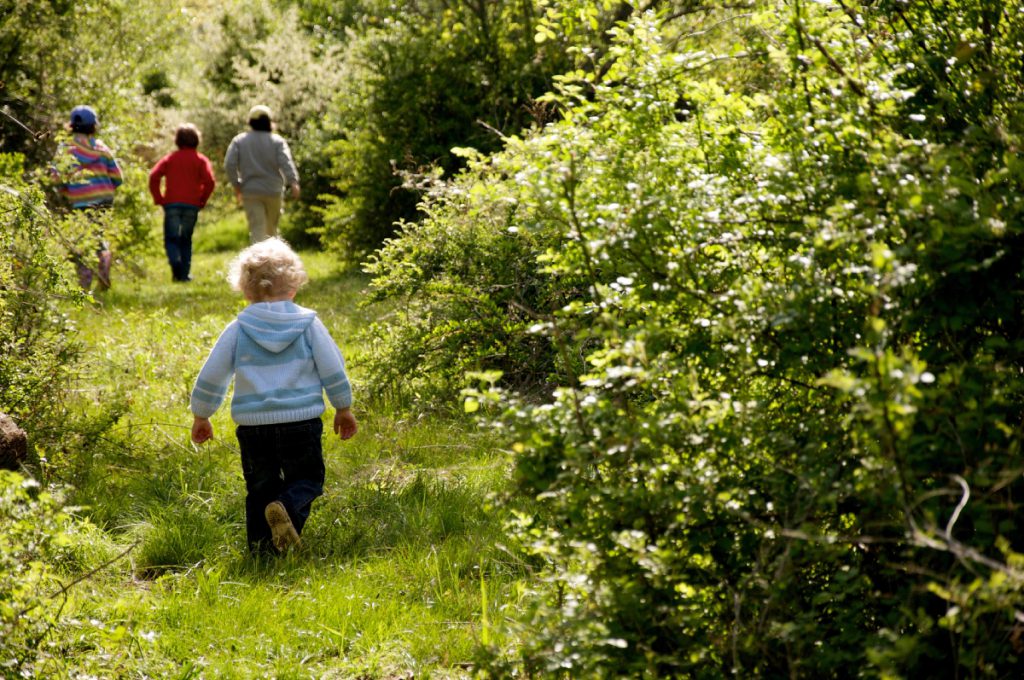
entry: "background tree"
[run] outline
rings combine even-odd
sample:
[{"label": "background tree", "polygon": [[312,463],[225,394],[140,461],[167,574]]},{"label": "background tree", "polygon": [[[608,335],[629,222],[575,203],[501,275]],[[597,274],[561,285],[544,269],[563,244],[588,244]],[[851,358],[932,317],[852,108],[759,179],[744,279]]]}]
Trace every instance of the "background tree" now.
[{"label": "background tree", "polygon": [[256,102],[269,106],[274,114],[275,130],[287,139],[300,172],[302,195],[299,202],[285,213],[288,218],[282,226],[285,237],[297,245],[316,244],[316,235],[306,233],[319,225],[320,218],[314,211],[324,203],[323,194],[330,190],[330,157],[323,151],[329,139],[324,122],[332,97],[341,89],[348,78],[339,55],[341,45],[334,37],[304,25],[295,7],[278,7],[270,2],[225,4],[197,19],[197,28],[206,36],[202,66],[186,86],[183,111],[205,131],[204,146],[220,174],[227,147],[233,137],[248,128],[245,116]]},{"label": "background tree", "polygon": [[325,150],[331,158],[334,187],[324,212],[324,237],[347,261],[358,262],[394,232],[396,221],[416,219],[422,190],[415,175],[430,177],[434,171],[452,174],[463,162],[450,151],[455,147],[474,147],[486,152],[498,148],[502,134],[515,134],[540,114],[533,101],[547,90],[552,76],[566,67],[565,53],[555,43],[540,45],[534,41],[535,26],[542,11],[532,3],[459,1],[454,3],[426,0],[399,6],[384,2],[365,2],[356,10],[351,3],[338,3],[351,24],[343,27],[320,20],[319,24],[346,30],[345,60],[349,81],[337,95],[327,126],[334,138]]},{"label": "background tree", "polygon": [[58,0],[27,3],[16,0],[5,0],[0,7],[0,111],[0,151],[45,154],[46,148],[36,143],[39,138],[45,136],[51,120],[46,114],[47,108],[40,104],[66,100],[69,85],[63,55],[52,47],[74,33],[75,27],[71,3]]}]

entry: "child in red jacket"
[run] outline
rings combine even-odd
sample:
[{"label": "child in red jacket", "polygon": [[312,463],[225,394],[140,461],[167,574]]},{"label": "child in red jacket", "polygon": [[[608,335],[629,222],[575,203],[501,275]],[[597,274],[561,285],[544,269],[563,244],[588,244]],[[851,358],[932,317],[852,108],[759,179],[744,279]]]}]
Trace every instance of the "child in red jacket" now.
[{"label": "child in red jacket", "polygon": [[174,281],[186,282],[191,280],[192,237],[199,211],[205,206],[215,187],[215,181],[209,159],[197,151],[200,141],[200,133],[193,124],[183,124],[176,129],[175,142],[178,150],[165,156],[154,166],[149,175],[149,188],[155,203],[164,208],[164,228],[165,248]]}]

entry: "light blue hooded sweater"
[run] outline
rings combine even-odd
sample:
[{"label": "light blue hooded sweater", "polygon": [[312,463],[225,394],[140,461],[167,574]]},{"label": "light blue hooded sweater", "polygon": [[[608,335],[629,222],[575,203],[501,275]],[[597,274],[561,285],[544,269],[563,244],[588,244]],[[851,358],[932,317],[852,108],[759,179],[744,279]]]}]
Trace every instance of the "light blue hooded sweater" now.
[{"label": "light blue hooded sweater", "polygon": [[323,395],[325,390],[332,406],[340,410],[352,405],[352,393],[341,352],[314,311],[299,306],[290,301],[250,303],[222,332],[199,374],[191,394],[191,410],[195,416],[209,418],[222,404],[233,376],[235,385],[231,408],[232,419],[239,425],[261,425],[294,422],[319,417],[325,410]]}]

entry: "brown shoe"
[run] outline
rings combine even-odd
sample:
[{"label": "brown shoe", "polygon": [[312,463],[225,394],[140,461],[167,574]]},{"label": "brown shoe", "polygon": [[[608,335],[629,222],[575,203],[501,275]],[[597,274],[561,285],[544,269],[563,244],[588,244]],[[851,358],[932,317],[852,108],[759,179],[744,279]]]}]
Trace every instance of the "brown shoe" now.
[{"label": "brown shoe", "polygon": [[272,534],[272,542],[278,550],[285,551],[293,547],[298,547],[301,541],[283,504],[277,500],[267,505],[264,513]]}]

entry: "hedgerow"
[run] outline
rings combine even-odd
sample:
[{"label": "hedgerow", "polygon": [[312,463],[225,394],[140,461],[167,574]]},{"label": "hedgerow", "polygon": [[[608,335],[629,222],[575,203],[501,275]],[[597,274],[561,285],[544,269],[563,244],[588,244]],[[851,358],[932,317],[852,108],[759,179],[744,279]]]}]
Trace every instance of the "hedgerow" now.
[{"label": "hedgerow", "polygon": [[0,263],[0,407],[32,435],[33,444],[59,440],[58,424],[64,421],[64,398],[71,383],[80,350],[66,311],[61,309],[62,300],[82,300],[85,296],[69,284],[74,265],[66,259],[65,229],[47,208],[42,191],[24,181],[22,159],[20,155],[0,154],[0,249],[3,253]]},{"label": "hedgerow", "polygon": [[483,386],[463,392],[465,407],[502,426],[515,455],[512,534],[545,565],[529,611],[510,627],[510,647],[495,644],[484,664],[487,673],[600,677],[1007,677],[1021,664],[1021,533],[1015,498],[1021,493],[1022,363],[1021,77],[1019,44],[1024,38],[1024,15],[965,2],[914,6],[886,3],[853,11],[843,3],[770,3],[742,14],[707,9],[699,26],[640,14],[615,29],[612,50],[563,78],[549,101],[563,117],[507,144],[428,197],[422,220],[388,243],[370,265],[376,294],[397,310],[377,329],[373,378],[427,404],[451,403],[468,374]]},{"label": "hedgerow", "polygon": [[66,598],[50,564],[66,537],[65,528],[66,516],[62,513],[59,499],[42,490],[37,483],[9,470],[0,470],[0,599],[0,676],[7,678],[26,677],[54,677],[66,673],[66,661],[56,652],[50,634],[58,623]]}]

